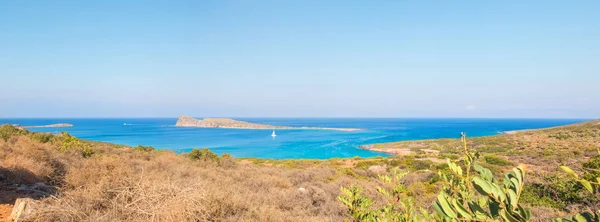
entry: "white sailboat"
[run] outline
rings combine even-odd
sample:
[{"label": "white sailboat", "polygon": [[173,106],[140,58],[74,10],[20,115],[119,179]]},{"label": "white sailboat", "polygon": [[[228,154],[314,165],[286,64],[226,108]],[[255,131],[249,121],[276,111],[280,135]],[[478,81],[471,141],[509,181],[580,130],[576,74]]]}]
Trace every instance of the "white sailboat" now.
[{"label": "white sailboat", "polygon": [[274,137],[278,136],[277,135],[276,136],[275,131],[273,131],[271,136]]}]

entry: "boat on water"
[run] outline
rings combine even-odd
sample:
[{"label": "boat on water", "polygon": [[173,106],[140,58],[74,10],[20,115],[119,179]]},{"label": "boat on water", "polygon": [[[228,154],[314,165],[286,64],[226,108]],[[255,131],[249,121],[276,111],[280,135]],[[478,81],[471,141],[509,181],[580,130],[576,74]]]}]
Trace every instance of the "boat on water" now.
[{"label": "boat on water", "polygon": [[277,136],[275,132],[276,131],[273,131],[271,136],[274,137],[276,137]]}]

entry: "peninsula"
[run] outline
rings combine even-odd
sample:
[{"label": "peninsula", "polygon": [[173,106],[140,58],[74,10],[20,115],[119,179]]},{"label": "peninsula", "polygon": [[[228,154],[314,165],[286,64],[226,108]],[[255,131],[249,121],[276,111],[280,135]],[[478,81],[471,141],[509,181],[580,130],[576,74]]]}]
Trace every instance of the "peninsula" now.
[{"label": "peninsula", "polygon": [[362,130],[363,129],[351,128],[338,128],[316,127],[300,127],[278,126],[240,121],[228,118],[205,118],[201,120],[192,117],[186,116],[182,116],[177,120],[176,126],[183,127],[190,127],[213,128],[220,128],[243,129],[292,129],[315,130],[329,130],[344,131],[349,132]]},{"label": "peninsula", "polygon": [[[494,144],[501,147],[502,150],[514,147],[519,147],[526,150],[536,150],[543,146],[556,147],[562,147],[566,150],[570,150],[573,147],[594,147],[598,142],[594,140],[600,129],[600,119],[560,126],[536,129],[515,130],[503,132],[497,135],[469,138],[469,146],[474,148],[483,150],[489,148],[490,144]],[[367,150],[386,153],[398,156],[414,155],[419,154],[426,155],[434,157],[441,153],[451,151],[460,150],[463,145],[461,141],[457,138],[440,138],[438,139],[414,140],[363,145],[358,147]],[[578,143],[568,144],[564,141],[570,138],[579,138]]]}]

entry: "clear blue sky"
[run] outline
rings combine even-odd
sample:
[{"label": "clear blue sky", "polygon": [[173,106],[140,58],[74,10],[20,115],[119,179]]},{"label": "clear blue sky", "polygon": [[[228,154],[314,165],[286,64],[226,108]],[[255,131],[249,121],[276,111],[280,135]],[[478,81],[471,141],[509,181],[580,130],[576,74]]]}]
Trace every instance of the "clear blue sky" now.
[{"label": "clear blue sky", "polygon": [[0,117],[175,117],[183,114],[196,116],[271,117],[518,117],[557,118],[573,117],[600,118],[600,1],[332,1],[326,0],[304,1],[0,1]]}]

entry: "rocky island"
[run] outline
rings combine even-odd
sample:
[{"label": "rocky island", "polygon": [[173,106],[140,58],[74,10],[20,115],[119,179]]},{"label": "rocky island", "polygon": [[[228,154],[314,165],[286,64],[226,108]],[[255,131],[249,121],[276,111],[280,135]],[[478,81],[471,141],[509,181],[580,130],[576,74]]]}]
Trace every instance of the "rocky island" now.
[{"label": "rocky island", "polygon": [[57,124],[42,125],[34,126],[27,126],[13,125],[14,126],[20,128],[25,128],[23,129],[30,128],[60,128],[73,127],[73,125],[72,124],[64,123],[59,123]]},{"label": "rocky island", "polygon": [[240,121],[228,118],[205,118],[201,120],[192,117],[186,116],[182,116],[177,120],[176,126],[183,127],[190,127],[213,128],[221,128],[244,129],[294,129],[317,130],[333,130],[350,132],[353,131],[359,131],[363,129],[349,128],[335,128],[313,127],[300,127],[278,126]]}]

